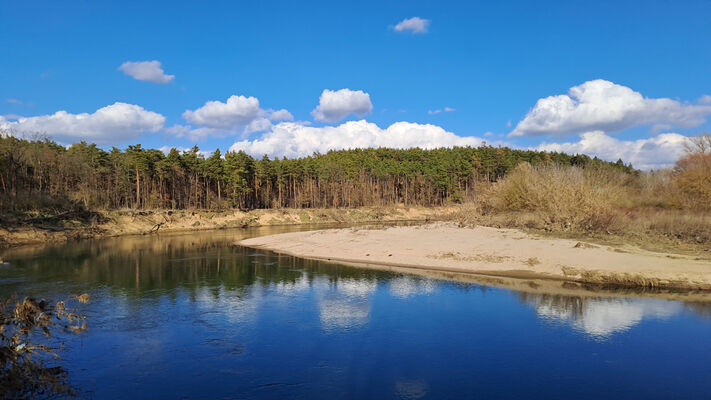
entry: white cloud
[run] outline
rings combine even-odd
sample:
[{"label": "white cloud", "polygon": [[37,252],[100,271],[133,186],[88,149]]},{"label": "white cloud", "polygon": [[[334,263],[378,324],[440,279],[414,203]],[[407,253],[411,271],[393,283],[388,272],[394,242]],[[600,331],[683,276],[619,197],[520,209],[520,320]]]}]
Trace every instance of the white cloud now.
[{"label": "white cloud", "polygon": [[398,32],[402,32],[409,31],[414,34],[421,33],[427,33],[431,20],[424,19],[417,17],[413,17],[411,18],[405,19],[397,24],[393,29]]},{"label": "white cloud", "polygon": [[[181,154],[185,152],[191,152],[192,148],[176,146],[166,146],[168,145],[157,148],[167,156],[173,148],[174,148],[180,152]],[[198,150],[198,154],[202,155],[205,159],[213,155],[214,151]]]},{"label": "white cloud", "polygon": [[293,115],[286,109],[275,110],[269,109],[262,109],[257,98],[238,95],[232,95],[225,102],[215,101],[208,101],[201,107],[195,110],[186,110],[182,115],[187,122],[197,126],[176,125],[166,130],[166,131],[179,137],[187,137],[193,140],[202,140],[209,136],[222,137],[238,134],[246,135],[271,129],[273,121],[293,121]]},{"label": "white cloud", "polygon": [[112,105],[104,107],[91,114],[86,113],[72,114],[65,111],[59,111],[51,115],[44,115],[32,117],[20,117],[15,121],[9,121],[4,117],[0,117],[0,129],[11,129],[17,132],[35,133],[46,134],[57,140],[65,140],[74,141],[83,140],[100,144],[115,144],[125,141],[134,139],[146,132],[155,132],[163,128],[165,117],[160,114],[147,110],[137,105],[116,102]]},{"label": "white cloud", "polygon": [[258,118],[251,121],[244,129],[243,133],[246,135],[256,132],[260,132],[268,130],[273,126],[270,120],[266,118]]},{"label": "white cloud", "polygon": [[174,135],[179,138],[186,137],[190,132],[193,128],[189,126],[177,124],[176,124],[172,126],[164,129],[165,132]]},{"label": "white cloud", "polygon": [[13,104],[20,105],[24,103],[20,100],[12,98],[10,98],[6,100],[8,103]]},{"label": "white cloud", "polygon": [[448,107],[444,107],[444,109],[428,110],[428,114],[431,115],[435,115],[443,112],[447,113],[456,111],[456,109]]},{"label": "white cloud", "polygon": [[175,125],[165,130],[168,134],[172,134],[179,138],[185,137],[193,141],[200,141],[210,137],[224,137],[237,134],[248,135],[252,133],[269,130],[273,126],[271,121],[288,121],[293,120],[293,115],[286,109],[275,110],[269,109],[265,110],[261,108],[258,98],[232,95],[224,103],[219,101],[208,101],[201,107],[195,110],[186,110],[182,115],[187,122],[198,126],[184,125]]},{"label": "white cloud", "polygon": [[552,96],[539,99],[536,104],[510,134],[512,136],[560,135],[593,131],[613,132],[641,125],[649,125],[691,127],[704,123],[706,115],[711,114],[711,106],[683,104],[675,100],[664,98],[653,99],[644,97],[630,88],[607,81],[598,79],[571,88],[568,94]]},{"label": "white cloud", "polygon": [[219,137],[223,137],[228,136],[226,132],[222,130],[211,128],[204,128],[200,127],[196,128],[189,125],[184,125],[176,124],[163,130],[167,133],[173,135],[178,138],[186,138],[193,142],[205,140],[208,136]]},{"label": "white cloud", "polygon": [[279,110],[268,110],[268,118],[273,121],[291,121],[295,118],[293,116],[288,110],[284,109],[281,109]]},{"label": "white cloud", "polygon": [[265,133],[259,139],[238,141],[231,146],[230,150],[235,151],[243,150],[252,155],[258,157],[266,154],[272,157],[278,156],[297,157],[308,156],[316,152],[325,153],[330,150],[377,147],[404,148],[418,147],[430,149],[442,147],[463,146],[477,146],[483,141],[476,137],[460,137],[435,125],[404,122],[398,122],[391,125],[386,129],[382,129],[375,124],[362,120],[360,121],[350,121],[337,126],[311,127],[299,123],[289,122],[283,122],[273,126],[271,130]]},{"label": "white cloud", "polygon": [[231,95],[225,103],[218,101],[208,101],[201,107],[193,111],[187,109],[182,115],[185,120],[193,124],[204,127],[224,129],[232,129],[238,127],[244,127],[265,113],[260,107],[259,100],[254,97],[250,97]]},{"label": "white cloud", "polygon": [[175,76],[165,74],[161,66],[161,62],[153,60],[154,61],[144,61],[134,62],[128,61],[123,63],[118,69],[137,80],[147,81],[160,84],[167,84],[174,80]]},{"label": "white cloud", "polygon": [[338,122],[350,114],[354,114],[360,117],[364,116],[370,113],[373,108],[369,94],[360,90],[354,91],[346,88],[340,90],[334,91],[326,89],[321,94],[319,100],[319,104],[311,113],[315,120],[327,122]]},{"label": "white cloud", "polygon": [[615,161],[619,159],[631,163],[636,168],[645,170],[666,168],[674,164],[684,153],[684,145],[687,141],[687,137],[676,133],[664,133],[650,138],[626,141],[611,137],[600,131],[594,131],[581,134],[578,142],[556,143],[543,143],[536,147],[537,150],[563,152],[571,154],[583,154],[609,161]]},{"label": "white cloud", "polygon": [[711,95],[704,95],[700,97],[698,101],[700,104],[704,104],[707,105],[711,104]]}]

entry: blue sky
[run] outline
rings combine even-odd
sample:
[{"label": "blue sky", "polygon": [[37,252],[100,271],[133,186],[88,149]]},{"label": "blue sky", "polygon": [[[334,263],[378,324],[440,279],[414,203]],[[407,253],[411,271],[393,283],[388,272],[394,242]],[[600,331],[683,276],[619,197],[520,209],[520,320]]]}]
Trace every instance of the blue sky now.
[{"label": "blue sky", "polygon": [[[627,1],[495,2],[339,2],[35,1],[0,2],[0,105],[1,125],[17,133],[37,131],[66,143],[84,139],[121,147],[138,142],[150,147],[199,145],[202,149],[229,148],[289,156],[354,145],[424,146],[489,143],[580,152],[616,159],[618,155],[645,169],[667,165],[680,154],[683,137],[709,131],[711,80],[711,1]],[[164,72],[163,77],[140,81],[119,68],[126,62],[155,61]],[[332,118],[317,120],[313,113],[325,89],[331,91]],[[395,29],[398,23],[414,17],[424,20],[421,31]],[[133,106],[105,110],[105,118],[90,119],[93,112],[118,102]],[[210,101],[226,103],[212,105],[191,122],[183,116],[187,110],[196,112]],[[292,120],[271,119],[270,110],[288,110]],[[540,98],[567,95],[544,103],[530,115]],[[247,100],[251,96],[260,102],[257,108]],[[228,97],[245,96],[229,105]],[[578,99],[569,90],[580,87]]]}]

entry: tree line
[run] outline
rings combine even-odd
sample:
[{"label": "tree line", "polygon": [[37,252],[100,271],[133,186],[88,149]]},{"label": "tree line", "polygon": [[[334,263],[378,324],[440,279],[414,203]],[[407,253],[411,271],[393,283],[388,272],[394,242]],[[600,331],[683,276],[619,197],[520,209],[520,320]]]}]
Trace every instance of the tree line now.
[{"label": "tree line", "polygon": [[629,164],[604,162],[589,156],[488,146],[443,148],[428,150],[418,148],[406,149],[376,148],[332,151],[301,158],[255,158],[241,151],[222,154],[219,149],[207,157],[203,156],[197,146],[182,152],[174,148],[166,154],[159,150],[143,148],[140,144],[132,145],[123,150],[115,147],[107,151],[95,145],[82,142],[66,147],[47,139],[33,140],[0,134],[0,206],[2,210],[62,209],[71,204],[94,209],[179,209],[196,208],[215,209],[231,207],[243,209],[290,207],[294,208],[379,206],[397,204],[431,206],[473,199],[479,182],[495,182],[523,161],[533,164],[596,165],[633,171]]}]

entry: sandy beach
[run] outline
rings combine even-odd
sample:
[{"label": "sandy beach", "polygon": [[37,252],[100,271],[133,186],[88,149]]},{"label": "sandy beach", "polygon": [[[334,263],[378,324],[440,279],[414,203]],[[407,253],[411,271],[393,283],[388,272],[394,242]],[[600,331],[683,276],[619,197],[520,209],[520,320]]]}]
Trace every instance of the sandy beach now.
[{"label": "sandy beach", "polygon": [[485,227],[462,228],[452,223],[433,223],[433,224],[372,229],[358,228],[334,229],[280,234],[241,240],[238,245],[268,250],[300,257],[355,264],[388,266],[407,269],[476,274],[482,276],[553,280],[593,284],[670,289],[711,290],[711,261],[683,255],[648,252],[640,249],[614,248],[575,240],[543,238],[516,230]]}]

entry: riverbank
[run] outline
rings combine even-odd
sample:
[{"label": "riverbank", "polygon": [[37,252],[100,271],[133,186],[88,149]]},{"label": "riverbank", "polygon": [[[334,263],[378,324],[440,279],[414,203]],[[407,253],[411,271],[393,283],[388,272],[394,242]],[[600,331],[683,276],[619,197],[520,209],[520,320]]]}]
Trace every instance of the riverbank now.
[{"label": "riverbank", "polygon": [[711,290],[711,259],[694,256],[647,251],[629,246],[613,247],[566,239],[547,238],[513,229],[502,229],[478,226],[471,228],[460,227],[452,223],[435,223],[420,226],[396,227],[377,229],[351,228],[289,233],[254,238],[240,241],[240,245],[268,250],[300,257],[340,262],[458,273],[471,273],[486,276],[551,280],[602,285],[672,289]]},{"label": "riverbank", "polygon": [[59,216],[47,217],[39,217],[0,224],[0,248],[31,244],[68,241],[68,240],[162,233],[279,225],[316,224],[332,224],[336,223],[351,224],[374,222],[425,221],[437,220],[448,218],[452,211],[450,207],[404,207],[368,207],[349,209],[276,209],[244,211],[235,210],[219,211],[195,210],[121,210],[92,212],[91,217],[66,213]]}]

